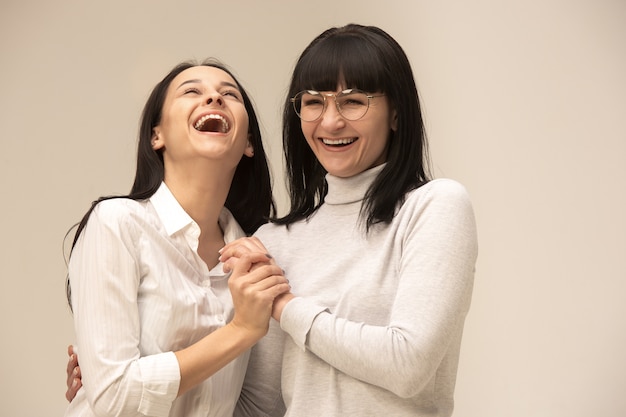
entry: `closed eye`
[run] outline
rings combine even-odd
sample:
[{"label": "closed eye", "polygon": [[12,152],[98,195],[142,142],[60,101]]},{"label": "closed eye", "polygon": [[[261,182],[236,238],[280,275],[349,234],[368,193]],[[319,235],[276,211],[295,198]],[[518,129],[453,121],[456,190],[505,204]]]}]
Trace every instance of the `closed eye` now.
[{"label": "closed eye", "polygon": [[347,99],[340,101],[339,105],[343,108],[346,107],[357,107],[366,106],[367,102],[362,100],[352,99]]},{"label": "closed eye", "polygon": [[323,98],[317,97],[303,97],[302,100],[302,106],[323,106],[324,102]]},{"label": "closed eye", "polygon": [[244,101],[243,100],[241,93],[237,90],[226,90],[222,92],[221,91],[221,95],[225,97],[229,97],[234,98],[240,101]]}]

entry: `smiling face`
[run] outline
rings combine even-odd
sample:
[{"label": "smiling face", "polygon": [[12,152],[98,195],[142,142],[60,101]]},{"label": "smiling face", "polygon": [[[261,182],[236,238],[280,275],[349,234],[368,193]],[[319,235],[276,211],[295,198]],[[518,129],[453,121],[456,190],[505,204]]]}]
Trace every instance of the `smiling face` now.
[{"label": "smiling face", "polygon": [[[341,116],[331,99],[321,117],[315,121],[311,122],[302,121],[301,125],[303,134],[308,144],[319,161],[329,174],[340,177],[350,177],[386,162],[387,156],[387,146],[390,139],[390,132],[397,130],[396,112],[390,108],[388,101],[385,95],[371,99],[368,111],[361,119],[350,121]],[[339,87],[337,91],[346,89]],[[338,93],[326,91],[325,93]]]},{"label": "smiling face", "polygon": [[183,71],[175,77],[169,86],[162,110],[161,121],[153,130],[152,144],[153,149],[162,149],[166,175],[186,170],[196,170],[199,164],[209,161],[213,164],[218,163],[223,168],[234,171],[243,154],[252,156],[252,147],[248,141],[248,117],[242,96],[234,79],[221,69],[207,66],[194,66]]}]

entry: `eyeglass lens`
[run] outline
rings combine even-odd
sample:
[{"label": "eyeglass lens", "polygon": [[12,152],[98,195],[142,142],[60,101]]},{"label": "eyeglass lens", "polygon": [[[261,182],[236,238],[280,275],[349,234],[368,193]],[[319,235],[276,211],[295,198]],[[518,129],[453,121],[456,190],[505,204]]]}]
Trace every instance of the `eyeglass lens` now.
[{"label": "eyeglass lens", "polygon": [[366,93],[359,91],[351,90],[347,92],[341,92],[335,95],[328,94],[324,95],[318,92],[309,90],[300,92],[293,100],[295,110],[303,121],[314,121],[321,117],[325,107],[325,100],[334,99],[338,111],[345,119],[352,120],[358,120],[366,114],[369,104],[369,100]]}]

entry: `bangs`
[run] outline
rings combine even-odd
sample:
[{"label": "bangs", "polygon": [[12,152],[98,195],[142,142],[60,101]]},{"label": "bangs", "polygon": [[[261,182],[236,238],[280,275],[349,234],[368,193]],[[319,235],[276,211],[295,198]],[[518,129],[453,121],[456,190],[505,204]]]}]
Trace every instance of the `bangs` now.
[{"label": "bangs", "polygon": [[309,89],[320,91],[336,91],[338,84],[345,84],[345,88],[357,88],[370,93],[387,91],[384,61],[378,55],[377,51],[357,37],[347,35],[328,38],[321,41],[312,47],[299,64],[298,78],[294,80],[294,92]]}]

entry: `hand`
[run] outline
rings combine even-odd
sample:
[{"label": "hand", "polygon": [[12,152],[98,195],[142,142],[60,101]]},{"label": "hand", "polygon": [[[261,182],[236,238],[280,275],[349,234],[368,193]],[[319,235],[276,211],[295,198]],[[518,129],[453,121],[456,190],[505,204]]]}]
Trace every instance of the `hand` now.
[{"label": "hand", "polygon": [[[256,251],[263,252],[267,254],[267,250],[260,240],[255,237],[247,237],[238,239],[224,246],[220,251],[220,256],[219,260],[224,263],[224,271],[227,272],[231,269],[233,264],[244,254]],[[272,312],[272,317],[276,320],[280,322],[280,318],[283,308],[289,301],[296,297],[290,292],[286,292],[276,298],[273,305]],[[276,265],[276,261],[272,258],[269,264]]]},{"label": "hand", "polygon": [[[271,257],[265,247],[259,239],[255,237],[244,237],[246,238],[241,238],[227,244],[219,251],[220,255],[219,260],[224,263],[224,272],[228,272],[233,269],[233,264],[242,256],[247,253],[255,252],[259,252],[267,254],[267,256]],[[275,262],[272,258],[268,263],[275,265]]]},{"label": "hand", "polygon": [[289,292],[290,288],[281,268],[270,263],[271,258],[265,253],[259,252],[246,252],[231,262],[232,268],[232,273],[229,279],[229,287],[234,305],[235,314],[231,324],[251,331],[261,337],[266,334],[269,327],[269,320],[271,316],[273,303],[277,296]]},{"label": "hand", "polygon": [[82,378],[80,368],[78,362],[78,357],[76,353],[74,353],[74,349],[72,345],[68,345],[68,353],[69,357],[66,371],[67,375],[67,379],[66,383],[67,385],[66,398],[68,402],[71,402],[82,385]]}]

